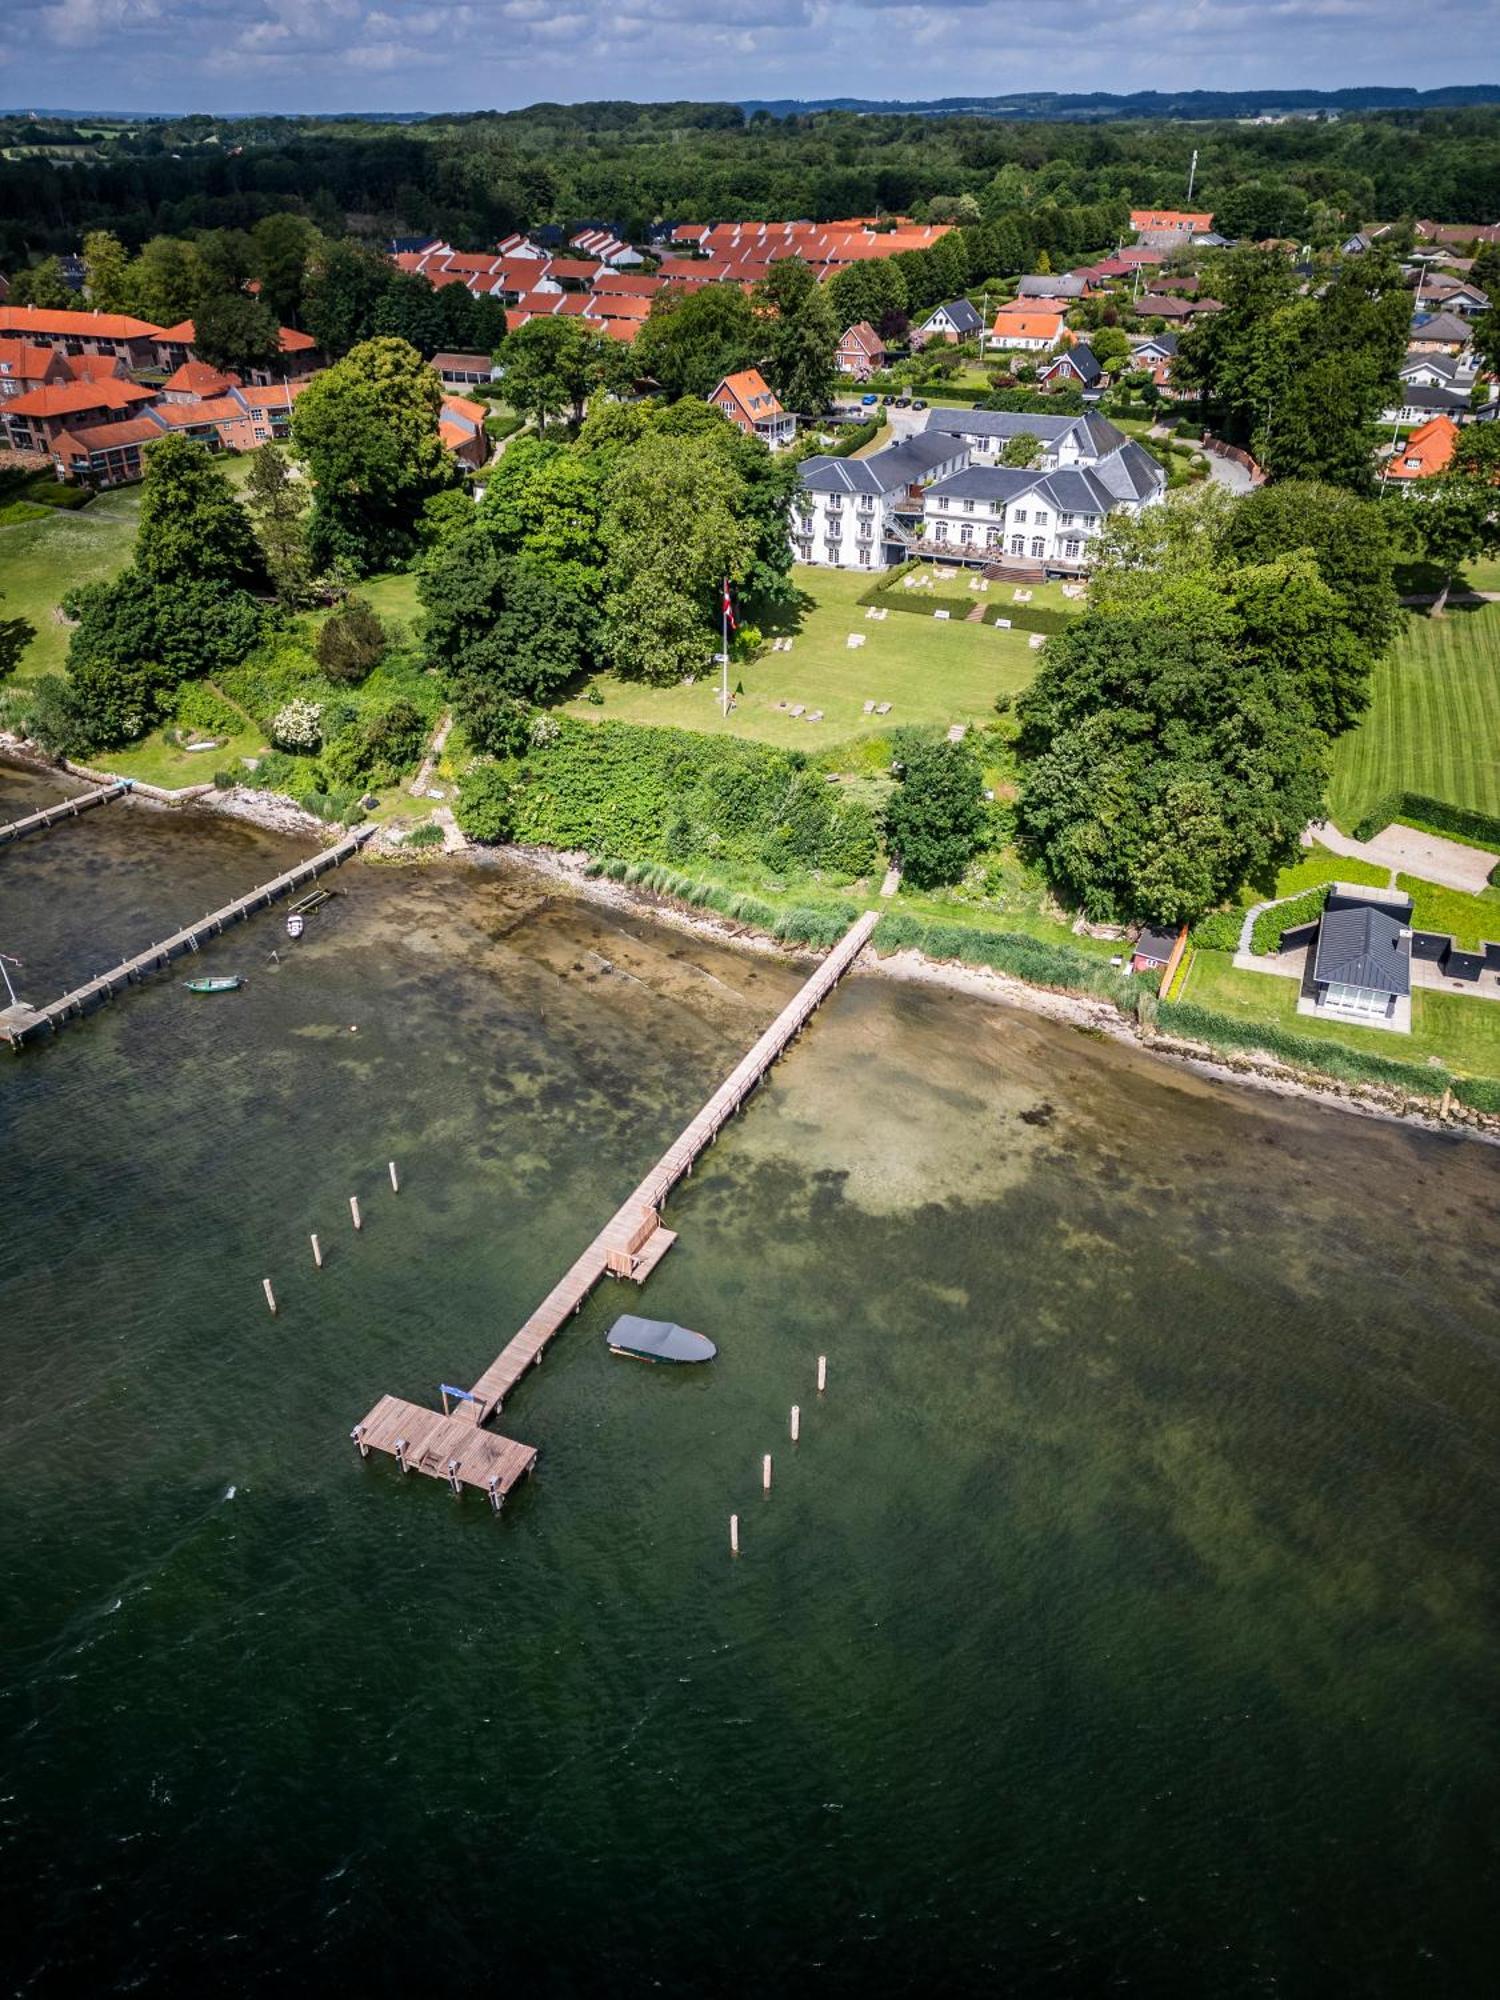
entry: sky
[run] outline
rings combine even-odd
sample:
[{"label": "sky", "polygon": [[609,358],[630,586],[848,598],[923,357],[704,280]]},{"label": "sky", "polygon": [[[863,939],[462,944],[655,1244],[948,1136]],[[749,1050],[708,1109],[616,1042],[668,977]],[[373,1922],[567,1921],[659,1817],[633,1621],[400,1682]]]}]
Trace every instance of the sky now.
[{"label": "sky", "polygon": [[509,109],[541,100],[825,97],[911,98],[1033,90],[1307,87],[1394,84],[1426,88],[1500,77],[1500,62],[1474,61],[1492,43],[1495,0],[1140,0],[1073,0],[1042,6],[963,0],[916,6],[895,0],[615,0],[224,0],[6,0],[11,29],[0,44],[0,105],[183,112]]}]

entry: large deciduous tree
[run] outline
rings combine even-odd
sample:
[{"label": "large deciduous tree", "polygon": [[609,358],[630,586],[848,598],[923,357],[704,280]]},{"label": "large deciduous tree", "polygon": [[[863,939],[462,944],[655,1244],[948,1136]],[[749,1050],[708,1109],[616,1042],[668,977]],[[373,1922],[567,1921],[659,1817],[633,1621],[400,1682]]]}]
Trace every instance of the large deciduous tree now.
[{"label": "large deciduous tree", "polygon": [[250,521],[210,449],[199,440],[168,434],[146,448],[134,566],[151,580],[169,585],[179,579],[218,581],[234,587],[258,582],[263,570]]},{"label": "large deciduous tree", "polygon": [[206,292],[196,304],[193,317],[195,356],[211,366],[240,375],[271,366],[280,354],[279,325],[267,306],[243,290]]},{"label": "large deciduous tree", "polygon": [[885,843],[913,888],[925,889],[957,883],[980,845],[986,818],[981,766],[967,744],[939,741],[916,745],[901,759],[900,782],[887,803],[884,818]]},{"label": "large deciduous tree", "polygon": [[812,416],[821,413],[829,404],[837,379],[835,356],[841,330],[831,302],[811,269],[798,258],[777,261],[758,289],[759,302],[766,313],[764,366],[772,387],[785,408]]},{"label": "large deciduous tree", "polygon": [[545,430],[548,422],[564,415],[576,425],[584,420],[588,398],[603,380],[608,361],[606,340],[573,317],[549,316],[531,319],[506,340],[503,356],[505,392],[514,407],[535,419],[539,430]]},{"label": "large deciduous tree", "polygon": [[391,566],[407,558],[416,546],[422,506],[431,495],[456,482],[456,472],[437,432],[442,392],[436,376],[410,344],[396,339],[376,339],[358,344],[344,359],[312,379],[297,399],[293,412],[293,448],[307,466],[315,489],[308,542],[314,565],[321,569],[339,562],[358,575]]},{"label": "large deciduous tree", "polygon": [[763,340],[751,301],[737,285],[710,285],[684,294],[671,290],[658,294],[633,348],[635,371],[657,382],[669,398],[706,397],[722,378],[753,364]]}]

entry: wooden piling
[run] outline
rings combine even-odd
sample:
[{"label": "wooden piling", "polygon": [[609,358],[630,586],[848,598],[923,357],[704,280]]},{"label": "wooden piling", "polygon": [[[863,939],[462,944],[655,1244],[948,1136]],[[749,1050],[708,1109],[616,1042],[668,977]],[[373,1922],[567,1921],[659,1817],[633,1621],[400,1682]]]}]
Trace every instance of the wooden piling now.
[{"label": "wooden piling", "polygon": [[352,1195],[349,1199],[349,1205],[354,1229],[359,1232],[362,1228],[362,1221],[358,1197]]},{"label": "wooden piling", "polygon": [[315,1266],[321,1269],[323,1261],[320,1243],[318,1234],[314,1232],[310,1236],[310,1240]]},{"label": "wooden piling", "polygon": [[732,1555],[739,1556],[739,1517],[737,1513],[730,1516],[730,1547]]},{"label": "wooden piling", "polygon": [[819,1354],[817,1364],[817,1390],[820,1395],[826,1390],[827,1368],[827,1356]]},{"label": "wooden piling", "polygon": [[388,1169],[391,1186],[393,1192],[399,1193],[399,1182],[396,1162],[393,1160],[388,1162]]},{"label": "wooden piling", "polygon": [[267,1305],[272,1315],[276,1315],[278,1309],[271,1281],[268,1277],[263,1279],[263,1289]]},{"label": "wooden piling", "polygon": [[768,1453],[763,1456],[762,1467],[762,1475],[763,1491],[770,1492],[772,1484],[772,1455]]}]

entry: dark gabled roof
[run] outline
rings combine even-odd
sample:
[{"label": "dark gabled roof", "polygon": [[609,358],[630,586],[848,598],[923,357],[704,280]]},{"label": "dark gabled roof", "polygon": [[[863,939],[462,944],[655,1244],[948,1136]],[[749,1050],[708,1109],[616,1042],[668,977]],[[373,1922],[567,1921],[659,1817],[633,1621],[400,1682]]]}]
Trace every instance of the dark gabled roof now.
[{"label": "dark gabled roof", "polygon": [[1154,963],[1166,964],[1176,947],[1179,933],[1155,927],[1148,926],[1143,928],[1133,948],[1134,954],[1145,958]]},{"label": "dark gabled roof", "polygon": [[1037,496],[1047,498],[1059,512],[1107,513],[1113,499],[1118,497],[1100,476],[1108,460],[1095,467],[1086,468],[1072,467],[1059,469],[1047,474]]},{"label": "dark gabled roof", "polygon": [[1470,396],[1466,390],[1440,386],[1432,387],[1404,384],[1393,406],[1431,411],[1435,414],[1453,415],[1458,412],[1467,412],[1470,407]]},{"label": "dark gabled roof", "polygon": [[1149,336],[1134,345],[1133,352],[1138,354],[1147,349],[1153,349],[1159,352],[1165,357],[1175,358],[1179,350],[1179,335],[1174,332],[1166,331]]},{"label": "dark gabled roof", "polygon": [[1117,499],[1142,500],[1165,487],[1167,475],[1157,460],[1136,440],[1130,439],[1117,450],[1103,457],[1090,469],[1096,479]]},{"label": "dark gabled roof", "polygon": [[971,465],[934,483],[928,490],[935,497],[947,499],[973,499],[1009,503],[1043,483],[1047,476],[1040,469],[997,466]]},{"label": "dark gabled roof", "polygon": [[1410,936],[1403,937],[1402,918],[1372,904],[1349,903],[1342,907],[1327,909],[1320,924],[1312,978],[1319,984],[1340,984],[1402,996],[1410,993]]},{"label": "dark gabled roof", "polygon": [[953,439],[916,434],[863,460],[843,459],[821,454],[809,457],[800,466],[801,484],[811,492],[887,493],[929,477],[936,468],[958,455]]},{"label": "dark gabled roof", "polygon": [[1018,298],[1080,298],[1086,289],[1086,280],[1072,273],[1023,275],[1018,282]]},{"label": "dark gabled roof", "polygon": [[1087,344],[1077,343],[1052,361],[1041,373],[1043,379],[1065,366],[1070,364],[1085,384],[1091,386],[1103,378],[1103,370],[1092,350]]},{"label": "dark gabled roof", "polygon": [[1411,338],[1435,340],[1456,343],[1467,343],[1472,337],[1473,327],[1458,315],[1441,311],[1431,315],[1420,315],[1414,318],[1411,329]]},{"label": "dark gabled roof", "polygon": [[1055,416],[1026,412],[1007,412],[943,408],[928,410],[924,429],[926,434],[939,433],[954,437],[979,437],[1004,440],[1025,433],[1038,437],[1042,442],[1054,442],[1064,436],[1083,420],[1075,416]]},{"label": "dark gabled roof", "polygon": [[956,329],[962,333],[976,333],[981,330],[983,323],[980,313],[967,298],[961,298],[945,303],[934,311],[922,325],[930,324],[937,311],[945,312]]},{"label": "dark gabled roof", "polygon": [[1403,375],[1420,370],[1430,371],[1453,379],[1459,372],[1458,357],[1409,348],[1401,364],[1399,372]]}]

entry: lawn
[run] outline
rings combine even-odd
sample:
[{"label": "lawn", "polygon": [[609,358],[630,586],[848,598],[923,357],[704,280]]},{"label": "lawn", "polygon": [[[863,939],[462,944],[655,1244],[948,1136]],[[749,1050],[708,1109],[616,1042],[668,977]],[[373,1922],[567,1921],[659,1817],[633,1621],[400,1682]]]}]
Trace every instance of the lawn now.
[{"label": "lawn", "polygon": [[1195,954],[1179,999],[1238,1018],[1265,1021],[1289,1032],[1417,1063],[1434,1056],[1455,1072],[1500,1078],[1500,1002],[1416,988],[1412,995],[1413,1028],[1409,1036],[1378,1029],[1362,1029],[1296,1013],[1299,983],[1287,977],[1236,969],[1228,953],[1199,949]]},{"label": "lawn", "polygon": [[16,679],[28,682],[63,667],[71,628],[56,615],[60,597],[75,586],[109,579],[126,566],[132,553],[139,512],[139,487],[103,493],[82,510],[50,510],[47,518],[0,525],[0,616],[27,618],[37,631],[22,659]]},{"label": "lawn", "polygon": [[[718,673],[710,660],[692,686],[650,687],[598,673],[587,685],[604,696],[602,707],[581,696],[568,703],[566,711],[587,720],[607,719],[689,728],[707,733],[729,732],[816,752],[828,744],[906,724],[978,723],[993,718],[996,695],[1017,692],[1031,681],[1038,661],[1023,632],[893,613],[884,621],[867,620],[861,598],[874,580],[867,574],[800,567],[793,574],[804,603],[783,622],[765,626],[767,640],[786,632],[795,640],[790,654],[767,651],[751,664],[731,666],[730,681],[745,688],[726,721],[717,705]],[[775,707],[778,701],[824,710],[823,722],[812,724]],[[891,702],[885,718],[863,713],[864,702]],[[864,646],[851,650],[846,642],[852,632],[865,638]]]},{"label": "lawn", "polygon": [[1429,795],[1456,806],[1500,815],[1500,605],[1454,610],[1439,620],[1408,612],[1406,628],[1375,672],[1371,708],[1362,724],[1335,745],[1329,802],[1332,818],[1346,832],[1385,795],[1403,790]]},{"label": "lawn", "polygon": [[1487,888],[1477,895],[1430,883],[1406,874],[1399,874],[1395,885],[1412,898],[1414,909],[1412,922],[1415,929],[1449,934],[1461,948],[1476,949],[1486,942],[1500,941],[1500,889]]}]

